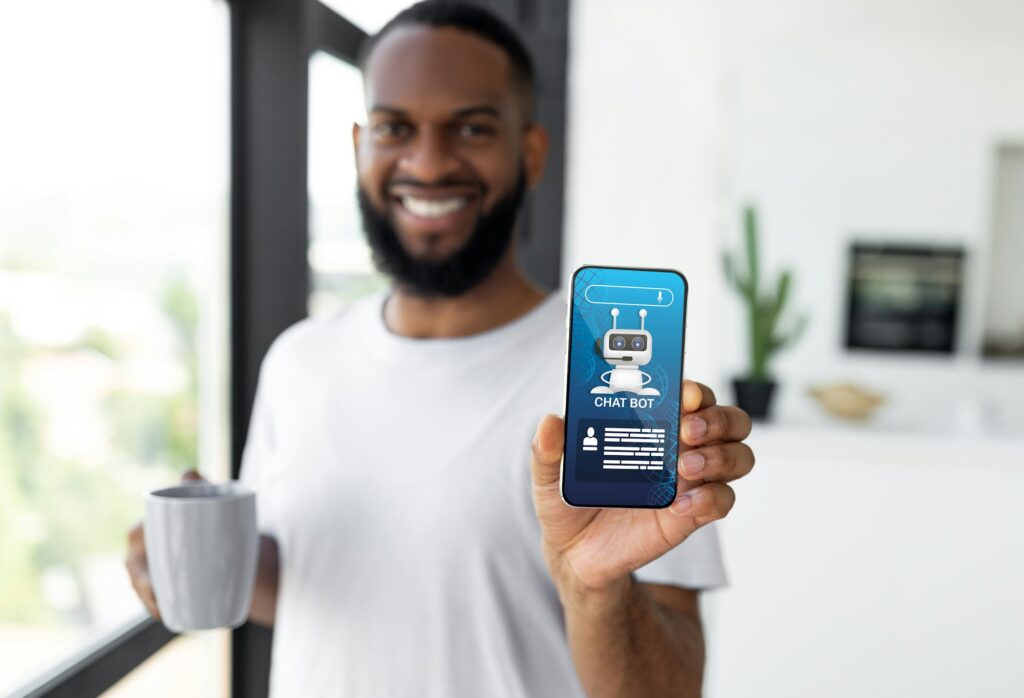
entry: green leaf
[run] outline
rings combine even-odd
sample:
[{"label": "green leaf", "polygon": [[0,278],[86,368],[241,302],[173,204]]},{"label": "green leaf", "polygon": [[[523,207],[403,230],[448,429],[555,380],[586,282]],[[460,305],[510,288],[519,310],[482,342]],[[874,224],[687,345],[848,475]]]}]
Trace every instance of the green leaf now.
[{"label": "green leaf", "polygon": [[760,269],[757,208],[749,203],[742,210],[745,243],[746,273],[741,275],[737,254],[727,252],[723,254],[723,266],[726,280],[744,297],[747,307],[751,369],[749,374],[755,378],[766,378],[768,374],[768,365],[773,354],[784,347],[793,344],[802,335],[807,323],[807,316],[800,316],[786,334],[775,331],[790,298],[793,279],[792,270],[784,270],[777,279],[774,291],[760,292]]},{"label": "green leaf", "polygon": [[775,298],[773,311],[776,316],[780,315],[785,305],[789,293],[792,275],[790,270],[784,270],[779,278]]},{"label": "green leaf", "polygon": [[772,351],[776,351],[783,348],[792,346],[802,335],[805,330],[808,323],[808,317],[804,315],[798,318],[793,324],[789,331],[780,336],[778,335],[773,337],[771,343],[773,347]]},{"label": "green leaf", "polygon": [[731,284],[749,305],[752,289],[749,282],[740,277],[735,267],[735,263],[733,257],[727,254],[723,258],[727,282]]},{"label": "green leaf", "polygon": [[748,307],[752,308],[756,305],[755,290],[749,280],[737,279],[737,285],[740,291],[746,300]]},{"label": "green leaf", "polygon": [[803,334],[808,324],[809,319],[807,315],[801,315],[795,322],[786,337],[786,342],[787,346],[790,346],[796,342]]},{"label": "green leaf", "polygon": [[758,226],[756,208],[749,204],[745,209],[744,216],[745,233],[747,250],[747,254],[748,272],[751,285],[756,293],[759,285],[759,262],[758,239]]}]

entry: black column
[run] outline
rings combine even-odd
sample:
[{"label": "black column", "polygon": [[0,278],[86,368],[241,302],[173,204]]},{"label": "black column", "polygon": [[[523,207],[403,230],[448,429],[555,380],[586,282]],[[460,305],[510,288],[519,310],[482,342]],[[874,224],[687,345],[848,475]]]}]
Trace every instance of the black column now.
[{"label": "black column", "polygon": [[517,27],[533,55],[537,77],[536,119],[550,132],[551,147],[544,176],[539,186],[529,194],[520,223],[522,234],[518,252],[520,261],[527,273],[537,282],[550,289],[558,287],[561,275],[564,208],[566,112],[569,8],[569,0],[476,0],[481,4],[495,10]]},{"label": "black column", "polygon": [[[308,52],[305,41],[305,1],[233,0],[231,10],[231,179],[231,446],[233,475],[238,476],[261,360],[280,331],[307,315],[307,168]],[[250,623],[232,632],[232,695],[258,698],[267,695],[272,633]]]}]

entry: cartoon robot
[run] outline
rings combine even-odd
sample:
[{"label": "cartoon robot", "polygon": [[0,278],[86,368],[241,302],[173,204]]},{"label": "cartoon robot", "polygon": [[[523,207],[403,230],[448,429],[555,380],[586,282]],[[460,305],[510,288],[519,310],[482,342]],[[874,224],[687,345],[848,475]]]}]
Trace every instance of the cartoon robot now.
[{"label": "cartoon robot", "polygon": [[601,347],[601,353],[604,360],[612,366],[612,370],[603,372],[600,379],[605,385],[596,386],[591,390],[591,394],[612,394],[620,392],[629,392],[640,395],[659,396],[660,392],[656,388],[646,387],[653,379],[639,368],[648,364],[652,357],[652,335],[644,329],[644,319],[647,314],[646,309],[639,309],[640,330],[618,331],[617,326],[618,308],[611,308],[613,327],[605,333]]}]

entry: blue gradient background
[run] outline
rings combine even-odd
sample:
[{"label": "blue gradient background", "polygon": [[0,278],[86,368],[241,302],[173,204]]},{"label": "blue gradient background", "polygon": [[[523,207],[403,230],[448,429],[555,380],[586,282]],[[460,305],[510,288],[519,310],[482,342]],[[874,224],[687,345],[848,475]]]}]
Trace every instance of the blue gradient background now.
[{"label": "blue gradient background", "polygon": [[[573,275],[566,411],[566,446],[563,474],[563,495],[570,504],[586,506],[663,507],[674,499],[675,487],[687,285],[682,275],[675,271],[598,267],[582,267]],[[626,392],[605,396],[591,395],[590,390],[601,383],[600,375],[612,367],[603,360],[596,344],[612,326],[611,307],[619,307],[618,329],[627,331],[640,328],[639,307],[646,308],[645,328],[652,334],[652,359],[642,370],[652,377],[649,386],[660,390],[651,409],[633,409],[628,407],[596,407],[597,397],[642,397]],[[664,470],[605,471],[595,475],[579,465],[582,455],[579,450],[587,420],[626,420],[640,427],[666,427]],[[585,298],[586,287],[595,284],[666,288],[675,295],[669,307],[595,304]]]}]

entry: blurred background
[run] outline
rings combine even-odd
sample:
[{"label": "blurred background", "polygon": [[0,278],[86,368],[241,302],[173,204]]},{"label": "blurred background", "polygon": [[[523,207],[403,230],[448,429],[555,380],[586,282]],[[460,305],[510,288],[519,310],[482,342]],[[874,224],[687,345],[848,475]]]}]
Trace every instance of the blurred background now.
[{"label": "blurred background", "polygon": [[[554,289],[582,262],[676,267],[691,281],[686,374],[763,416],[751,438],[760,464],[738,487],[738,505],[720,528],[731,586],[705,596],[709,696],[1017,696],[1024,690],[1024,603],[1024,241],[1024,5],[1014,0],[943,2],[920,0],[497,0],[488,3],[518,26],[535,52],[542,83],[539,114],[554,135],[552,164],[522,223],[531,232],[521,258],[537,280]],[[408,4],[400,0],[55,0],[0,4],[0,562],[0,695],[264,695],[268,634],[252,627],[176,638],[145,618],[123,570],[126,531],[142,516],[142,493],[193,467],[221,480],[237,472],[259,360],[277,332],[308,313],[321,314],[385,284],[374,272],[359,227],[349,127],[364,118],[360,76],[352,61],[360,41]]]}]

